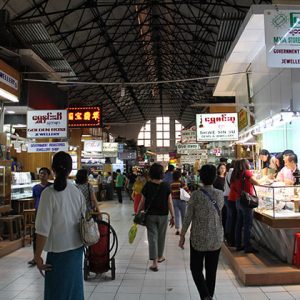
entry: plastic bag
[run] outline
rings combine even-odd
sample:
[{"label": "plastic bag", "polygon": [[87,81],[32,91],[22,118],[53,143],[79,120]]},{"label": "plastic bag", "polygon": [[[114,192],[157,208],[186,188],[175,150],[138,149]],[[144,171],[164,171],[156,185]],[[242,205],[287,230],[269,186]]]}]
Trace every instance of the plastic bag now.
[{"label": "plastic bag", "polygon": [[189,201],[190,197],[190,194],[188,192],[187,193],[185,189],[181,188],[180,189],[180,200],[187,201]]},{"label": "plastic bag", "polygon": [[130,244],[132,244],[133,243],[137,233],[137,224],[134,223],[131,227],[128,233],[128,239]]}]

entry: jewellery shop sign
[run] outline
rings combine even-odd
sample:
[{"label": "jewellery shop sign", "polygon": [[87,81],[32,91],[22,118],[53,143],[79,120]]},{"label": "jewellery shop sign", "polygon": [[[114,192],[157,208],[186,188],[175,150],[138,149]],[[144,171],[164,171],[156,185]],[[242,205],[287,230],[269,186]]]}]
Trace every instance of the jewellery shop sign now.
[{"label": "jewellery shop sign", "polygon": [[211,114],[197,114],[196,116],[197,138],[197,142],[222,141],[231,141],[238,140],[238,118],[237,113],[215,113]]},{"label": "jewellery shop sign", "polygon": [[300,10],[278,10],[275,9],[271,10],[264,10],[265,36],[267,66],[275,68],[300,68]]},{"label": "jewellery shop sign", "polygon": [[27,112],[27,138],[67,138],[67,110],[33,110]]},{"label": "jewellery shop sign", "polygon": [[51,152],[68,151],[68,143],[66,142],[54,142],[50,143],[29,143],[28,146],[27,151],[28,153],[32,153]]}]

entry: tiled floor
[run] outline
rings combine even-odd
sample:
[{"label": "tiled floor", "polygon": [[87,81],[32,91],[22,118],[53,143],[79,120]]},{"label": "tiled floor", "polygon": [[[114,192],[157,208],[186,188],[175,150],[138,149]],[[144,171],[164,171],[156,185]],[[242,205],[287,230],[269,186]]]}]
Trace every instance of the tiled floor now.
[{"label": "tiled floor", "polygon": [[[117,233],[119,241],[119,248],[116,258],[116,280],[110,281],[110,272],[100,275],[85,283],[85,299],[96,300],[177,300],[189,300],[200,299],[192,279],[189,269],[189,253],[188,244],[184,251],[178,247],[178,236],[175,236],[173,228],[168,230],[165,255],[168,260],[160,265],[159,272],[148,271],[148,260],[147,241],[144,227],[139,227],[136,239],[132,245],[128,243],[128,231],[132,223],[132,205],[127,198],[123,204],[119,204],[115,201],[105,202],[101,205],[102,210],[110,213],[112,224]],[[27,267],[27,261],[32,258],[32,249],[28,246],[0,259],[0,300],[19,299],[43,299],[43,279],[36,268]],[[294,286],[245,287],[236,280],[234,275],[221,256],[218,271],[215,299],[220,300],[230,300],[245,299],[249,300],[276,299],[280,300],[291,299],[300,299],[300,285]]]}]

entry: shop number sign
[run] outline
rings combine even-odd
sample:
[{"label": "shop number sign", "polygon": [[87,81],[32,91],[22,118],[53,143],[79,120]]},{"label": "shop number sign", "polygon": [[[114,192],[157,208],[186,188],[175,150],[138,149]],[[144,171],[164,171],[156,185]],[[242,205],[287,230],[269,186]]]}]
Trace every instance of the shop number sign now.
[{"label": "shop number sign", "polygon": [[265,10],[264,14],[265,26],[265,38],[266,48],[267,64],[269,67],[280,68],[300,68],[300,10],[296,11],[286,10],[273,10]]},{"label": "shop number sign", "polygon": [[101,122],[101,118],[100,107],[69,107],[68,110],[68,123],[69,127],[100,127]]},{"label": "shop number sign", "polygon": [[212,114],[197,114],[196,116],[197,138],[197,142],[218,141],[231,141],[238,140],[238,120],[237,113],[216,113]]},{"label": "shop number sign", "polygon": [[33,110],[27,112],[27,138],[67,138],[67,114],[66,110]]}]

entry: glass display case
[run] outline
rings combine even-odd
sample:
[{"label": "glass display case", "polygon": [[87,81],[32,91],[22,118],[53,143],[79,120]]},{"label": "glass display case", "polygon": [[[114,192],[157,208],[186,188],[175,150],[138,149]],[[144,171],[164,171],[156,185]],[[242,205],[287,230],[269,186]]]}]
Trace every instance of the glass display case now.
[{"label": "glass display case", "polygon": [[34,185],[38,183],[38,181],[34,182],[32,182],[30,172],[12,172],[12,176],[11,195],[11,200],[16,200],[33,197],[32,196],[32,188]]},{"label": "glass display case", "polygon": [[300,186],[284,186],[283,183],[277,182],[270,185],[263,185],[255,186],[256,191],[259,198],[259,206],[254,210],[258,213],[274,218],[300,218]]}]

